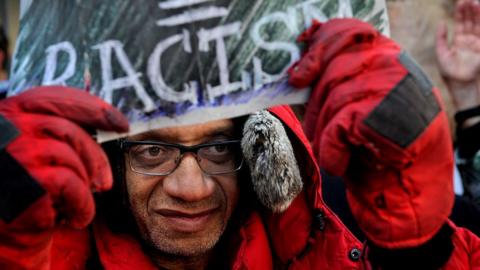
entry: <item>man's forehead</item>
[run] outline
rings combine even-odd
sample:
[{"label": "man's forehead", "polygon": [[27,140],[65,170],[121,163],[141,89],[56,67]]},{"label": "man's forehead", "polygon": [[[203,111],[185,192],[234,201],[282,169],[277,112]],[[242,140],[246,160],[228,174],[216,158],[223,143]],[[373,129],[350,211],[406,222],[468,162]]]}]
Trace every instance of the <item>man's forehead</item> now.
[{"label": "man's forehead", "polygon": [[130,137],[129,140],[158,140],[179,143],[198,143],[204,140],[220,136],[226,136],[230,137],[234,136],[234,122],[230,119],[221,119],[200,124],[170,127],[153,130]]}]

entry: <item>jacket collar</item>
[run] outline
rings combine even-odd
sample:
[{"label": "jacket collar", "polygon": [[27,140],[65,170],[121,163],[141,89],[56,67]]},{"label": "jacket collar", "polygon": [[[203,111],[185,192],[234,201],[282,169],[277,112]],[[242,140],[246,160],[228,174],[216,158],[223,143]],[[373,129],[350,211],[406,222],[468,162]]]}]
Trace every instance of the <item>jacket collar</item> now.
[{"label": "jacket collar", "polygon": [[[155,265],[143,250],[141,244],[136,240],[134,236],[127,234],[118,234],[111,231],[105,223],[101,219],[97,219],[93,225],[94,238],[100,261],[103,267],[107,270],[129,270],[127,269],[136,270],[140,269],[151,270],[158,269]],[[272,269],[272,258],[267,235],[261,219],[257,212],[253,212],[248,218],[244,224],[238,231],[233,233],[228,246],[230,249],[225,253],[230,254],[230,260],[231,269],[244,269],[255,270]]]}]

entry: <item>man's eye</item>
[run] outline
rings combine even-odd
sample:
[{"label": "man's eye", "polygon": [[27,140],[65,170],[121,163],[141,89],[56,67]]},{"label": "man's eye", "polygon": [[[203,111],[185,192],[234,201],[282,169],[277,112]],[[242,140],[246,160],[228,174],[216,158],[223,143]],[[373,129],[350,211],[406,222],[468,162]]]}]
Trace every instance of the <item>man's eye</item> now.
[{"label": "man's eye", "polygon": [[153,158],[158,157],[162,155],[166,152],[164,148],[163,150],[163,147],[157,146],[141,146],[133,150],[135,155],[136,156],[144,158]]},{"label": "man's eye", "polygon": [[226,145],[216,145],[218,146],[214,146],[216,152],[224,152],[228,151],[228,146]]},{"label": "man's eye", "polygon": [[160,154],[161,150],[159,147],[153,146],[155,147],[149,147],[146,152],[150,155],[152,156],[156,156]]},{"label": "man's eye", "polygon": [[222,154],[226,154],[230,152],[230,149],[228,145],[213,145],[215,146],[206,147],[204,150],[206,153],[214,155],[216,154],[218,155]]}]

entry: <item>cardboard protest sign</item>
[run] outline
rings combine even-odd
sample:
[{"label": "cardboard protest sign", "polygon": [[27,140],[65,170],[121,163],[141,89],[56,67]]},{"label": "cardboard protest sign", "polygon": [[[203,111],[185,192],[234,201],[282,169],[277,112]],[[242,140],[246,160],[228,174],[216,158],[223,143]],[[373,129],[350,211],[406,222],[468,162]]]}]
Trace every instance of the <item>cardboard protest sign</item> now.
[{"label": "cardboard protest sign", "polygon": [[[130,119],[132,133],[173,125],[197,123],[217,119],[237,116],[279,104],[292,104],[306,102],[309,92],[292,89],[286,83],[286,69],[300,57],[301,49],[295,42],[296,37],[311,24],[312,19],[325,21],[333,17],[357,17],[370,22],[381,31],[388,32],[388,23],[384,0],[170,0],[158,1],[136,0],[72,1],[54,0],[50,1],[22,0],[20,29],[11,72],[9,95],[17,94],[33,86],[62,84],[84,89],[102,98],[122,111]],[[100,141],[119,137],[103,134]]]}]

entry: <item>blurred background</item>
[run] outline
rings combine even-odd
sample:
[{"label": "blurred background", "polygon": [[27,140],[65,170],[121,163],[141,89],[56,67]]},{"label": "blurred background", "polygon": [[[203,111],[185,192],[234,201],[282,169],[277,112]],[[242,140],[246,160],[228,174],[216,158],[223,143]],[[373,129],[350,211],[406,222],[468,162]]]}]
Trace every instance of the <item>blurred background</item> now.
[{"label": "blurred background", "polygon": [[390,21],[392,38],[411,54],[430,76],[436,86],[441,90],[447,109],[449,115],[452,128],[452,135],[454,135],[453,128],[454,122],[452,119],[454,113],[451,99],[444,82],[441,77],[438,70],[435,53],[435,35],[437,26],[440,22],[444,21],[448,22],[451,29],[455,4],[457,0],[387,0],[387,4]]},{"label": "blurred background", "polygon": [[19,10],[20,0],[0,0],[0,24],[4,30],[9,40],[10,45],[9,50],[10,56],[13,51],[19,27]]}]

